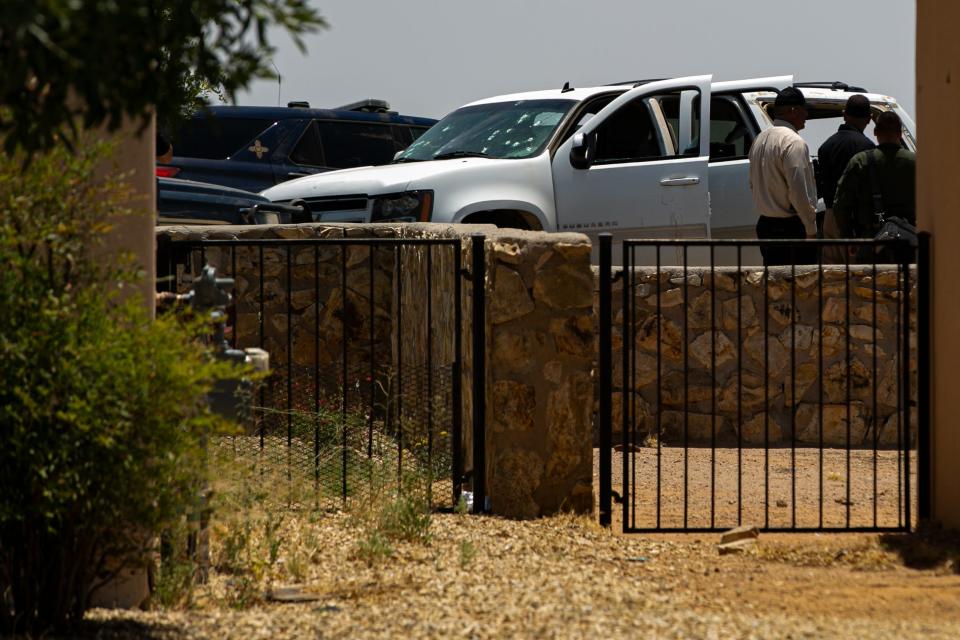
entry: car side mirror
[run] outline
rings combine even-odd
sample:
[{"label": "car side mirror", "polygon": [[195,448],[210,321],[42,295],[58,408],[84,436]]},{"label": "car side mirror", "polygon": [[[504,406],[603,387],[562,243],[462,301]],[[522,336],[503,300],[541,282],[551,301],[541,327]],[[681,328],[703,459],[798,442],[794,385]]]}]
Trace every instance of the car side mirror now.
[{"label": "car side mirror", "polygon": [[592,165],[595,151],[595,136],[591,134],[575,133],[572,140],[572,145],[570,151],[570,162],[573,167],[577,169],[587,169]]}]

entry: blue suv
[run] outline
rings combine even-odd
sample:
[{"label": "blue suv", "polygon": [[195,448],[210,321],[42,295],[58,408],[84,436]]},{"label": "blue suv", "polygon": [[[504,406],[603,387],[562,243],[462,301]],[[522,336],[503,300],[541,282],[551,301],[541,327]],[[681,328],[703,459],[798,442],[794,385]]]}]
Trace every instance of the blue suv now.
[{"label": "blue suv", "polygon": [[257,192],[291,179],[335,169],[386,164],[436,122],[432,119],[397,115],[384,100],[367,100],[334,109],[313,109],[306,103],[289,103],[288,107],[215,106],[196,114],[171,136],[174,154],[170,164],[157,166],[157,176],[179,178],[222,185]]}]

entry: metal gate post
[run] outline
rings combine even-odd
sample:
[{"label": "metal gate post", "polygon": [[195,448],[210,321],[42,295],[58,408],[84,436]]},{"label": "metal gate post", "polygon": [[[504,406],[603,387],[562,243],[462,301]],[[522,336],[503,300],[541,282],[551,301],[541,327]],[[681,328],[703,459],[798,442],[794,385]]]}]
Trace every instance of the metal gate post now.
[{"label": "metal gate post", "polygon": [[612,236],[608,233],[600,233],[599,238],[599,344],[598,367],[599,371],[599,396],[598,411],[599,433],[599,525],[611,526],[612,496],[611,476],[612,470],[612,424],[612,365],[611,342],[612,316],[611,303],[612,285],[611,248]]},{"label": "metal gate post", "polygon": [[910,247],[901,245],[901,267],[903,271],[902,298],[902,319],[901,324],[903,328],[902,353],[901,358],[903,370],[903,375],[900,381],[903,401],[903,446],[904,462],[903,466],[904,480],[904,529],[909,532],[913,530],[912,518],[911,466],[911,442],[910,405],[911,390],[910,379],[910,291],[911,287],[910,276]]},{"label": "metal gate post", "polygon": [[918,517],[921,522],[930,519],[932,515],[932,481],[930,429],[930,376],[931,372],[930,315],[930,254],[931,236],[929,232],[920,232],[918,236],[917,271],[917,376],[918,431],[917,438],[918,460],[917,476],[918,480]]},{"label": "metal gate post", "polygon": [[[463,255],[462,246],[457,245],[454,252],[454,301],[454,359],[452,375],[453,384],[452,393],[452,469],[453,505],[457,507],[461,498],[461,492],[464,472],[463,463],[462,419],[463,415],[462,396],[463,374],[463,354],[462,335],[464,327],[462,310],[463,306],[462,285],[463,272],[462,265]],[[373,295],[371,294],[371,306],[373,303]],[[371,334],[374,329],[371,322]]]},{"label": "metal gate post", "polygon": [[486,498],[485,473],[485,406],[486,402],[485,387],[485,271],[485,235],[475,233],[472,237],[472,348],[473,370],[472,385],[473,471],[473,514],[482,513],[485,509]]}]

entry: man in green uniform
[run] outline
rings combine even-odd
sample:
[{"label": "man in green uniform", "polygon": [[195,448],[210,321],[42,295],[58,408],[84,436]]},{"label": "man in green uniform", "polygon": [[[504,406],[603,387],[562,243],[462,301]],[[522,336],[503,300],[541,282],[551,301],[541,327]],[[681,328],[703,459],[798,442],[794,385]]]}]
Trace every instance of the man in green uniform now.
[{"label": "man in green uniform", "polygon": [[902,121],[896,113],[887,110],[878,116],[874,130],[878,143],[877,148],[858,153],[851,158],[838,184],[834,201],[834,211],[838,227],[844,238],[874,238],[883,224],[883,218],[899,217],[915,225],[916,221],[915,202],[915,154],[902,147]]}]

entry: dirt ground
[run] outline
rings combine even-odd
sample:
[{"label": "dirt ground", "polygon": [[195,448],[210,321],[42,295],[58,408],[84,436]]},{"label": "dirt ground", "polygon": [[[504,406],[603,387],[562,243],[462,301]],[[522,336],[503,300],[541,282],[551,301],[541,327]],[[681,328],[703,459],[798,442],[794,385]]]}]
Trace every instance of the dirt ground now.
[{"label": "dirt ground", "polygon": [[530,521],[510,521],[495,517],[454,514],[433,515],[428,543],[394,543],[392,556],[370,566],[356,552],[365,531],[350,514],[329,514],[321,518],[293,515],[285,520],[280,535],[284,539],[272,584],[290,583],[289,566],[295,552],[309,551],[309,561],[300,576],[301,591],[317,600],[300,604],[272,603],[259,597],[242,609],[230,608],[226,595],[238,576],[215,572],[209,584],[196,589],[189,605],[174,610],[141,612],[96,610],[88,614],[87,636],[105,638],[424,638],[960,638],[960,539],[932,531],[923,535],[805,534],[761,534],[755,547],[740,554],[719,556],[716,534],[622,534],[598,527],[592,518],[564,515]]}]

